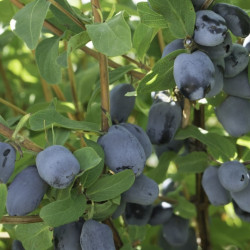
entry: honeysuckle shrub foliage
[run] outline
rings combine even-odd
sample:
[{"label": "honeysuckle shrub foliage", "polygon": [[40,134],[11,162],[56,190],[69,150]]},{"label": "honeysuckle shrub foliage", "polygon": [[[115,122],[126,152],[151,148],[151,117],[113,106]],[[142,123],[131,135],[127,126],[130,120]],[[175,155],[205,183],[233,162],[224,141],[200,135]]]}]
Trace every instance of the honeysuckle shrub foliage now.
[{"label": "honeysuckle shrub foliage", "polygon": [[[136,89],[125,95],[135,97],[135,105],[126,122],[138,125],[146,132],[151,107],[155,101],[154,96],[157,91],[167,91],[167,97],[182,108],[182,121],[171,139],[182,143],[178,150],[173,146],[166,147],[161,154],[157,153],[157,146],[153,145],[152,153],[145,163],[143,174],[156,182],[159,186],[159,196],[151,206],[155,206],[163,202],[171,204],[174,214],[187,220],[190,228],[194,229],[200,249],[250,249],[249,222],[236,214],[235,204],[231,201],[225,205],[213,206],[202,188],[202,174],[210,166],[220,167],[224,162],[235,161],[242,162],[247,168],[250,157],[250,121],[245,132],[236,136],[230,132],[219,114],[220,106],[232,94],[222,88],[213,96],[189,100],[185,91],[176,87],[174,72],[175,57],[183,53],[190,54],[201,47],[194,42],[194,33],[197,29],[195,9],[191,0],[154,0],[133,2],[132,0],[106,0],[100,1],[48,0],[0,0],[0,141],[8,143],[16,149],[15,168],[7,183],[0,183],[0,249],[10,249],[14,239],[21,241],[26,250],[37,250],[54,249],[53,229],[62,225],[82,219],[87,220],[94,219],[110,226],[113,232],[116,249],[168,249],[162,224],[152,225],[146,222],[142,225],[131,225],[123,213],[115,219],[111,217],[122,202],[123,193],[131,188],[137,177],[131,169],[126,169],[117,173],[113,172],[105,162],[105,153],[98,140],[113,123],[107,104],[110,90],[121,83],[129,83]],[[50,186],[36,209],[26,215],[18,217],[9,215],[6,206],[8,188],[17,174],[29,166],[36,164],[36,157],[39,152],[52,145],[62,145],[72,152],[80,164],[80,171],[74,178],[73,182],[65,188],[59,189]],[[214,4],[225,3],[239,7],[249,15],[250,11],[250,2],[245,0],[206,0],[201,7],[212,11]],[[162,57],[164,47],[176,39],[183,39],[182,47]],[[236,36],[229,30],[233,43],[243,44],[245,37]],[[173,187],[165,194],[163,182],[172,179]],[[241,125],[237,115],[232,122],[236,127]],[[248,85],[250,80],[249,62],[246,68]],[[239,109],[234,115],[248,113],[243,109]],[[1,237],[7,232],[10,238]],[[245,217],[250,216],[245,212]]]}]

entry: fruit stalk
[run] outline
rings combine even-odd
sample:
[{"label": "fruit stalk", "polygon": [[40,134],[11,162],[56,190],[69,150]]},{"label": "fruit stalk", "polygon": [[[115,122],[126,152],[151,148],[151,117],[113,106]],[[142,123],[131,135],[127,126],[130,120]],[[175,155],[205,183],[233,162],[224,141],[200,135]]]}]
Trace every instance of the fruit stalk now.
[{"label": "fruit stalk", "polygon": [[[211,249],[209,232],[208,221],[208,200],[206,195],[202,187],[201,183],[202,177],[202,173],[198,173],[197,175],[196,173],[196,200],[197,220],[199,235],[200,241],[201,239],[200,245],[203,250],[207,250]],[[205,129],[205,114],[204,105],[200,105],[200,109],[194,109],[194,118],[193,123],[198,127]],[[197,151],[204,151],[204,145],[200,142],[197,139],[195,142],[195,146]]]}]

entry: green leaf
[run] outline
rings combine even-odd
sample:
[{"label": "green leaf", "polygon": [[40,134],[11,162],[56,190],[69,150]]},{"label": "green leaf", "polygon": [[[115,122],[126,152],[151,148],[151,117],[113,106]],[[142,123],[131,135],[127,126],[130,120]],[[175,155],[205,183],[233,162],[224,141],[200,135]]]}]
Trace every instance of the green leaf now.
[{"label": "green leaf", "polygon": [[141,20],[142,23],[153,28],[167,28],[168,26],[168,24],[163,15],[160,14],[156,12],[151,8],[150,7],[148,3],[144,2],[139,2],[137,5],[137,9],[140,16]]},{"label": "green leaf", "polygon": [[51,37],[53,38],[48,38],[41,41],[37,47],[35,54],[36,59],[39,70],[41,75],[48,83],[55,84],[61,81],[62,76],[61,73],[61,66],[57,63],[58,51],[59,44],[60,38],[56,37]]},{"label": "green leaf", "polygon": [[96,166],[95,167],[86,169],[80,177],[80,181],[83,187],[86,188],[90,187],[93,183],[94,184],[101,174],[103,170],[104,164],[104,153],[102,147],[98,144],[97,143],[90,140],[85,139],[86,142],[88,146],[93,148],[101,159],[100,163]]},{"label": "green leaf", "polygon": [[204,171],[208,165],[208,157],[206,153],[204,152],[192,152],[184,156],[178,156],[175,160],[175,162],[178,168],[178,172],[185,173],[200,173]]},{"label": "green leaf", "polygon": [[100,23],[96,24],[86,25],[87,31],[93,43],[95,48],[100,52],[108,56],[118,56],[124,54],[130,50],[132,46],[130,29],[123,16],[123,13],[118,14],[108,21],[104,23]]},{"label": "green leaf", "polygon": [[162,14],[167,22],[168,22],[170,30],[175,37],[178,38],[184,38],[187,36],[192,36],[194,31],[196,16],[191,0],[184,0],[186,1],[180,0],[149,0],[153,10],[154,10],[158,13]]},{"label": "green leaf", "polygon": [[9,127],[8,123],[6,122],[4,118],[0,115],[0,123],[8,127]]},{"label": "green leaf", "polygon": [[2,217],[5,213],[5,208],[7,196],[7,188],[6,184],[0,183],[0,202],[1,200],[0,205],[0,221]]},{"label": "green leaf", "polygon": [[149,172],[147,175],[152,179],[158,183],[162,183],[167,177],[166,174],[171,161],[175,159],[176,155],[176,153],[171,151],[167,152],[164,152],[160,157],[159,162],[157,167],[150,171]]},{"label": "green leaf", "polygon": [[84,45],[90,41],[89,35],[88,35],[87,31],[82,31],[82,32],[71,37],[68,42],[67,52],[68,54],[74,51],[79,48],[83,47]]},{"label": "green leaf", "polygon": [[141,59],[143,58],[147,50],[149,49],[151,41],[152,41],[156,34],[158,30],[150,27],[149,27],[141,22],[137,27],[134,33],[133,40],[133,45],[136,50],[139,57]]},{"label": "green leaf", "polygon": [[95,184],[91,186],[86,190],[86,194],[88,197],[90,199],[97,202],[104,201],[114,198],[127,190],[131,187],[134,182],[135,178],[134,174],[132,170],[125,170],[120,172],[113,175],[107,175],[97,180]]},{"label": "green leaf", "polygon": [[[68,139],[70,134],[70,131],[68,129],[60,128],[53,128],[54,133],[52,133],[52,129],[51,128],[48,132],[48,139],[49,145],[64,145]],[[53,138],[54,135],[54,140]]]},{"label": "green leaf", "polygon": [[178,197],[174,197],[176,198],[178,202],[174,207],[174,212],[181,216],[182,217],[187,218],[185,219],[190,219],[196,217],[196,209],[195,205],[187,200],[182,196],[179,195]]},{"label": "green leaf", "polygon": [[17,239],[21,241],[25,249],[34,250],[42,250],[47,249],[50,247],[52,247],[52,243],[53,233],[50,229],[48,225],[45,223],[34,223],[32,224],[21,224],[16,227],[16,235]]},{"label": "green leaf", "polygon": [[83,194],[79,195],[75,193],[77,192],[73,192],[69,198],[63,200],[59,200],[51,203],[43,207],[40,211],[40,217],[50,226],[55,227],[68,223],[78,220],[79,218],[84,212],[86,208],[86,199]]},{"label": "green leaf", "polygon": [[178,55],[186,51],[184,50],[176,50],[165,57],[161,59],[156,63],[151,71],[141,80],[137,89],[137,93],[149,93],[153,91],[157,91],[169,89],[174,87],[175,83],[173,73],[174,60],[177,56]]},{"label": "green leaf", "polygon": [[80,164],[80,167],[81,171],[85,171],[93,168],[99,164],[102,160],[101,156],[100,158],[99,156],[93,148],[89,147],[85,147],[74,151],[74,156],[76,157]]},{"label": "green leaf", "polygon": [[108,201],[104,203],[95,203],[94,206],[94,210],[93,219],[96,220],[101,221],[106,219],[112,215],[115,211],[117,209],[118,205],[114,204],[112,201]]},{"label": "green leaf", "polygon": [[17,135],[19,132],[24,126],[29,119],[30,118],[30,114],[27,114],[25,115],[21,118],[16,126],[16,127],[12,135],[12,139],[15,140]]},{"label": "green leaf", "polygon": [[0,1],[0,21],[3,23],[7,23],[5,24],[9,23],[11,19],[15,13],[15,9],[13,5],[10,1]]},{"label": "green leaf", "polygon": [[[50,8],[51,11],[59,22],[68,29],[74,32],[74,33],[78,33],[82,31],[83,29],[78,25],[69,17],[56,7],[57,6],[51,5]],[[77,18],[77,16],[69,4],[66,0],[55,0],[61,7],[69,13],[76,18]]]},{"label": "green leaf", "polygon": [[109,72],[109,84],[111,84],[119,80],[123,77],[124,77],[124,75],[135,68],[133,65],[126,65],[121,67],[120,67]]},{"label": "green leaf", "polygon": [[46,0],[36,0],[26,5],[20,10],[15,14],[11,21],[11,27],[15,34],[21,38],[27,45],[30,49],[35,49],[39,39],[44,20],[46,16],[48,9],[50,5],[50,2]]},{"label": "green leaf", "polygon": [[206,131],[206,130],[191,125],[183,129],[179,130],[174,138],[182,140],[187,138],[192,137],[198,140],[204,144],[207,145],[209,153],[217,160],[228,161],[234,159],[237,155],[236,147],[234,143],[233,143],[227,138],[218,134]]},{"label": "green leaf", "polygon": [[31,130],[38,131],[42,130],[45,128],[49,128],[53,125],[54,126],[61,127],[74,130],[82,130],[88,132],[92,132],[99,133],[99,127],[97,124],[83,121],[79,121],[71,120],[60,114],[54,110],[48,109],[44,110],[42,110],[32,114],[29,121]]}]

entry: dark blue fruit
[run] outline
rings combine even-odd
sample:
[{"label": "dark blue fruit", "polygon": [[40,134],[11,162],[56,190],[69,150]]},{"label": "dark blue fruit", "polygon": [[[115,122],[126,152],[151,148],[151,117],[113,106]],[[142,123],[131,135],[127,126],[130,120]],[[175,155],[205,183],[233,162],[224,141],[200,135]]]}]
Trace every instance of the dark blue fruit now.
[{"label": "dark blue fruit", "polygon": [[227,57],[225,59],[225,69],[224,76],[227,77],[233,77],[240,73],[241,72],[247,67],[249,60],[249,54],[248,49],[239,44],[233,44],[231,54]]},{"label": "dark blue fruit", "polygon": [[62,146],[58,145],[55,145],[48,147],[37,155],[36,160],[37,167],[39,174],[43,180],[47,182],[51,186],[55,188],[62,189],[68,187],[73,181],[75,177],[80,171],[80,164],[72,153],[66,148]]},{"label": "dark blue fruit", "polygon": [[172,151],[178,153],[183,146],[184,145],[184,141],[182,140],[173,140],[175,139],[172,140],[168,143],[159,145],[155,145],[155,152],[158,158],[160,158],[161,155],[165,152]]},{"label": "dark blue fruit", "polygon": [[248,77],[248,70],[247,68],[234,77],[230,78],[224,78],[224,85],[223,89],[226,93],[230,95],[239,97],[244,98],[250,99],[250,83]]},{"label": "dark blue fruit", "polygon": [[239,137],[249,132],[250,132],[250,101],[248,100],[237,97],[229,96],[222,102],[220,106],[216,108],[216,115],[219,121],[227,132],[232,136],[237,137]]},{"label": "dark blue fruit", "polygon": [[12,246],[11,250],[25,250],[21,242],[22,241],[17,240],[13,240]]},{"label": "dark blue fruit", "polygon": [[123,83],[114,87],[110,92],[110,113],[113,124],[121,123],[122,122],[126,122],[135,105],[135,96],[131,96],[129,97],[124,95],[128,92],[135,91],[134,87],[131,84]]},{"label": "dark blue fruit", "polygon": [[127,203],[124,215],[125,222],[130,225],[137,225],[139,226],[146,225],[149,221],[153,208],[153,206],[151,205],[146,206],[133,203]]},{"label": "dark blue fruit", "polygon": [[172,52],[179,49],[185,49],[184,44],[184,43],[183,39],[176,39],[174,40],[167,45],[165,47],[162,54],[162,58],[168,55]]},{"label": "dark blue fruit", "polygon": [[37,170],[36,166],[29,166],[22,171],[18,174],[16,176],[8,188],[7,201],[6,205],[7,211],[10,216],[22,216],[27,214],[35,210],[39,205],[48,187],[48,186],[40,177]]},{"label": "dark blue fruit", "polygon": [[250,31],[250,18],[246,12],[242,9],[236,6],[224,3],[218,3],[213,6],[213,11],[217,13],[225,19],[226,21],[227,26],[235,36],[245,37],[249,35]]},{"label": "dark blue fruit", "polygon": [[80,239],[81,232],[83,225],[83,221],[75,222],[70,223],[54,228],[54,240],[53,238],[54,245],[54,249],[57,250],[69,250],[67,249],[74,250],[81,250]]},{"label": "dark blue fruit", "polygon": [[232,199],[236,202],[240,209],[244,210],[246,212],[250,213],[250,195],[249,197],[250,189],[250,184],[248,183],[247,187],[238,192],[231,192]]},{"label": "dark blue fruit", "polygon": [[211,60],[215,60],[221,58],[223,58],[229,56],[232,50],[232,40],[231,36],[229,32],[227,32],[224,41],[220,44],[216,46],[205,46],[199,45],[199,50],[203,51],[204,52],[209,56]]},{"label": "dark blue fruit", "polygon": [[194,40],[197,44],[205,46],[216,46],[222,43],[224,40],[226,36],[227,28],[225,19],[211,10],[201,10],[196,12],[196,20],[194,34]]},{"label": "dark blue fruit", "polygon": [[100,223],[94,220],[89,220],[84,223],[82,230],[80,238],[80,242],[82,249],[87,250],[113,250],[117,249],[115,247],[112,230],[105,224]]},{"label": "dark blue fruit", "polygon": [[194,229],[190,227],[188,231],[188,238],[187,240],[183,245],[179,246],[173,246],[168,243],[164,238],[161,234],[160,240],[160,244],[163,249],[164,250],[197,250],[198,248],[196,236],[195,231]]},{"label": "dark blue fruit", "polygon": [[16,152],[14,148],[9,144],[0,142],[0,182],[7,183],[14,170],[16,157]]},{"label": "dark blue fruit", "polygon": [[235,201],[233,199],[232,201],[235,213],[239,218],[247,222],[250,222],[250,213],[245,211],[239,207]]},{"label": "dark blue fruit", "polygon": [[209,57],[205,53],[200,51],[195,52],[191,54],[184,53],[180,54],[176,57],[174,63],[174,78],[177,86],[182,94],[187,98],[191,100],[198,100],[205,97],[205,96],[213,86],[215,81],[215,70],[214,65]]},{"label": "dark blue fruit", "polygon": [[160,102],[153,105],[151,107],[149,112],[147,128],[147,133],[150,139],[152,144],[162,144],[170,142],[173,138],[174,136],[181,124],[182,118],[182,110],[179,104],[179,103],[173,101],[168,103],[166,102]]},{"label": "dark blue fruit", "polygon": [[223,70],[222,67],[218,66],[215,62],[214,64],[215,72],[215,81],[213,86],[210,90],[206,95],[205,97],[208,98],[215,96],[221,92],[223,88],[224,84]]},{"label": "dark blue fruit", "polygon": [[146,163],[146,159],[145,152],[141,144],[134,135],[130,133],[127,129],[120,125],[114,125],[109,128],[108,133],[107,133],[99,138],[98,142],[102,147],[104,151],[105,155],[105,164],[108,165],[111,170],[115,172],[119,172],[126,169],[132,169],[136,176],[139,176],[142,172]]},{"label": "dark blue fruit", "polygon": [[189,224],[189,220],[183,218],[179,216],[173,214],[172,217],[163,224],[163,236],[164,238],[170,245],[175,246],[180,246],[186,243],[188,239]]},{"label": "dark blue fruit", "polygon": [[131,187],[130,189],[123,193],[123,199],[127,202],[132,203],[136,203],[142,205],[148,205],[153,204],[153,203],[157,198],[159,194],[159,188],[157,183],[153,180],[146,176],[142,174],[140,176],[136,178],[134,183]]},{"label": "dark blue fruit", "polygon": [[222,186],[229,191],[234,192],[238,192],[246,188],[249,182],[249,175],[246,167],[241,163],[237,161],[229,161],[224,163],[219,167],[218,174],[219,179]]},{"label": "dark blue fruit", "polygon": [[152,152],[152,145],[150,140],[148,136],[144,130],[140,127],[138,125],[126,123],[119,124],[125,128],[136,137],[141,144],[144,150],[147,159],[151,154]]},{"label": "dark blue fruit", "polygon": [[164,223],[168,221],[171,217],[173,213],[173,210],[172,205],[166,202],[161,202],[161,203],[153,207],[153,209],[149,222],[149,224],[154,226],[155,225],[159,225]]},{"label": "dark blue fruit", "polygon": [[228,204],[231,200],[231,196],[228,190],[225,189],[222,185],[219,179],[218,174],[218,168],[213,166],[209,166],[211,167],[206,168],[202,177],[202,186],[204,190],[207,195],[209,200],[212,205],[217,206]]}]

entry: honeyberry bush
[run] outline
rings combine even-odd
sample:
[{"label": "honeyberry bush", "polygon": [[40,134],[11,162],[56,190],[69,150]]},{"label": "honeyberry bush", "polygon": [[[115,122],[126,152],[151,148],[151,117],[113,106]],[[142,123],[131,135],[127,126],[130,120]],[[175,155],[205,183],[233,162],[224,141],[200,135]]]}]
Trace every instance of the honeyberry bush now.
[{"label": "honeyberry bush", "polygon": [[[16,160],[10,164],[10,178],[0,176],[0,249],[11,249],[16,244],[22,244],[25,249],[53,249],[61,240],[67,249],[79,249],[80,243],[74,248],[71,241],[78,242],[82,228],[81,249],[97,249],[98,240],[117,249],[250,249],[248,184],[249,178],[247,169],[250,158],[249,49],[249,20],[250,2],[245,0],[204,1],[178,0],[152,0],[136,3],[129,0],[82,1],[50,0],[4,0],[0,3],[1,45],[0,64],[0,141],[8,144],[1,144],[0,166],[4,167],[12,150],[16,151]],[[50,169],[44,169],[50,158],[56,167],[58,161],[68,154],[76,160],[80,170],[76,171],[71,182],[65,186],[50,184],[47,179],[53,174],[60,176],[60,169],[50,173]],[[215,7],[219,2],[232,5],[238,19],[221,20],[224,12]],[[125,161],[140,161],[133,154],[139,150],[143,160],[139,170],[132,165],[120,164],[124,156],[131,154]],[[56,153],[51,158],[41,155],[54,145],[64,146],[68,151]],[[60,226],[74,222],[81,228],[74,234],[70,225],[63,237],[60,231]],[[131,132],[135,128],[127,123],[137,125],[146,133],[141,140]],[[48,184],[42,184],[44,189],[37,187],[39,175],[26,172],[37,171]],[[220,17],[214,18],[203,12],[195,13],[202,9],[216,12]],[[40,198],[29,212],[30,200],[39,193]],[[102,225],[103,234],[97,234],[96,225]],[[24,191],[25,182],[33,181],[31,187]],[[25,177],[18,182],[15,178],[20,172]],[[86,237],[88,230],[92,230],[92,240]],[[136,144],[126,143],[129,137]],[[119,90],[125,82],[129,87]],[[208,32],[211,22],[213,31]],[[18,187],[11,189],[12,182]],[[170,43],[172,48],[164,49]],[[148,198],[156,194],[152,201]],[[17,196],[22,198],[15,202]],[[119,145],[127,145],[126,149]],[[7,232],[10,238],[5,238]],[[238,195],[241,191],[246,194]]]}]

